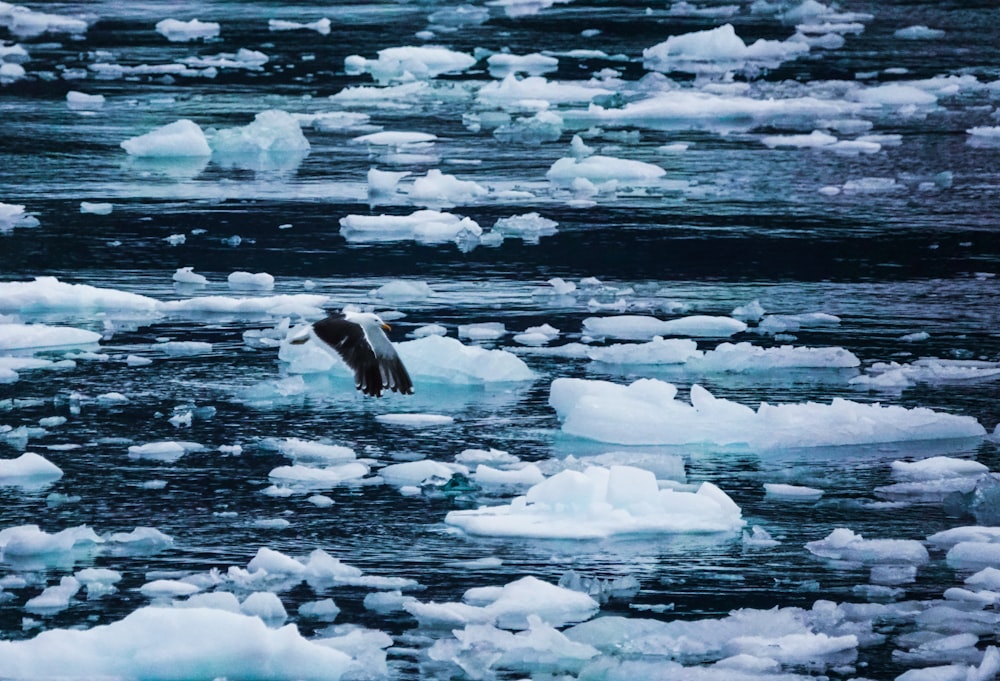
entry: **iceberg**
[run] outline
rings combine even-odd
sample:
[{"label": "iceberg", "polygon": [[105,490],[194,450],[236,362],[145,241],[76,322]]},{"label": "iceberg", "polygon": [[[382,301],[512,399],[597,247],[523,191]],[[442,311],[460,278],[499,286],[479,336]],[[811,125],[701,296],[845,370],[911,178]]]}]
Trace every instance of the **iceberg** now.
[{"label": "iceberg", "polygon": [[699,384],[692,385],[689,404],[676,399],[678,389],[672,384],[654,379],[640,379],[627,386],[605,381],[568,378],[558,378],[551,383],[549,404],[557,411],[564,433],[603,442],[636,445],[672,445],[705,444],[773,449],[849,445],[942,439],[981,438],[986,430],[972,417],[948,414],[921,407],[909,408],[860,403],[836,398],[829,405],[811,402],[771,405],[763,401],[756,410],[733,401],[715,397]]},{"label": "iceberg", "polygon": [[122,141],[120,145],[129,155],[146,158],[166,158],[205,157],[211,155],[211,149],[203,131],[198,124],[188,119],[181,119],[147,133]]},{"label": "iceberg", "polygon": [[720,489],[709,482],[702,483],[695,492],[660,489],[652,472],[629,466],[613,465],[609,468],[590,466],[585,471],[565,470],[531,487],[525,495],[517,497],[509,504],[448,512],[445,518],[446,523],[460,528],[469,534],[495,536],[574,539],[595,539],[618,535],[662,533],[735,533],[744,526],[740,508]]}]

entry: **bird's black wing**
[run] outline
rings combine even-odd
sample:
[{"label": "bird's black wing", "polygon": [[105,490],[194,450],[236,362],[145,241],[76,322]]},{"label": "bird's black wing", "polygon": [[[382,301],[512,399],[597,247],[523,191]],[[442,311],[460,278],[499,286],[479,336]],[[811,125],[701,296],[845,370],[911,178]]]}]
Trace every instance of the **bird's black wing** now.
[{"label": "bird's black wing", "polygon": [[354,371],[356,387],[365,394],[380,397],[385,387],[406,394],[412,393],[412,381],[398,356],[388,343],[388,352],[384,351],[377,356],[360,325],[342,318],[332,316],[313,324],[313,330],[317,337],[336,351],[350,368]]}]

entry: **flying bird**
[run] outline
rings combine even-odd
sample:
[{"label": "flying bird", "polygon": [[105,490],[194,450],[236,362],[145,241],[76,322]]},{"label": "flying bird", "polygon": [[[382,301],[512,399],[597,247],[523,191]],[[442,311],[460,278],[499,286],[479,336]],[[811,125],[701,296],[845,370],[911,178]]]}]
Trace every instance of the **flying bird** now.
[{"label": "flying bird", "polygon": [[406,394],[413,394],[413,383],[394,346],[384,331],[392,328],[374,313],[347,311],[333,314],[311,325],[309,335],[301,335],[289,340],[293,344],[301,344],[314,337],[322,347],[337,354],[354,371],[356,388],[365,394],[380,398],[384,389]]}]

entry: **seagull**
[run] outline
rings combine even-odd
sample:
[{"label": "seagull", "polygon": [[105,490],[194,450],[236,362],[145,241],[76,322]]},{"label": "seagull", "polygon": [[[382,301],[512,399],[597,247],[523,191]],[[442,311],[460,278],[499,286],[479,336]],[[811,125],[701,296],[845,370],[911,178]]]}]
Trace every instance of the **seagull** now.
[{"label": "seagull", "polygon": [[308,333],[294,337],[288,342],[299,345],[314,337],[325,350],[335,353],[354,371],[356,388],[365,394],[381,398],[384,388],[403,394],[413,394],[412,381],[395,348],[384,331],[392,328],[375,313],[346,311],[342,313],[335,313],[311,325]]}]

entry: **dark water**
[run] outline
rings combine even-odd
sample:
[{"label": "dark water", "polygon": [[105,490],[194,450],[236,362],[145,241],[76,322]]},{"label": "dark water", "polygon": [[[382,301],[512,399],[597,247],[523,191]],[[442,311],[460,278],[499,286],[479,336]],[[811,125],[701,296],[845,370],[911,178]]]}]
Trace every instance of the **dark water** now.
[{"label": "dark water", "polygon": [[[493,78],[484,65],[432,79],[436,95],[346,104],[328,97],[373,79],[344,72],[344,57],[422,42],[415,36],[446,3],[422,2],[325,6],[263,2],[159,3],[45,3],[31,8],[89,20],[86,34],[19,37],[0,27],[0,38],[21,43],[30,54],[25,78],[0,86],[0,202],[25,205],[41,224],[0,233],[0,280],[17,282],[42,275],[169,300],[204,294],[231,295],[224,278],[238,270],[274,274],[276,293],[303,293],[306,280],[336,308],[352,303],[399,310],[395,341],[419,326],[501,321],[513,332],[547,321],[577,341],[589,299],[532,295],[552,276],[632,288],[631,304],[667,299],[688,304],[692,313],[723,315],[756,298],[771,313],[825,312],[842,318],[840,326],[802,330],[795,345],[845,347],[868,364],[928,357],[997,360],[1000,175],[996,144],[965,133],[974,126],[996,126],[1000,85],[1000,10],[992,3],[842,2],[841,11],[873,15],[837,49],[820,49],[771,69],[733,77],[752,97],[851,99],[857,89],[936,78],[975,78],[936,86],[937,104],[909,110],[888,105],[844,118],[872,123],[862,134],[897,136],[877,153],[850,155],[819,149],[768,148],[761,135],[810,133],[818,121],[756,120],[721,133],[710,118],[663,124],[566,125],[558,138],[537,144],[504,141],[464,123],[463,116],[496,111],[474,97]],[[626,381],[653,375],[686,387],[695,382],[746,404],[852,399],[930,408],[974,417],[990,432],[1000,420],[997,382],[922,384],[886,394],[849,386],[857,370],[695,375],[647,367],[613,369],[578,360],[524,355],[537,380],[512,386],[432,388],[411,398],[363,399],[342,387],[259,405],[246,395],[287,375],[274,350],[246,346],[243,331],[272,328],[278,317],[184,313],[149,319],[86,310],[1,310],[26,321],[114,330],[99,351],[118,358],[134,353],[155,358],[149,367],[81,360],[72,369],[24,372],[18,382],[0,385],[0,423],[16,427],[61,414],[69,421],[29,444],[0,440],[3,458],[35,450],[63,469],[64,477],[41,492],[0,486],[0,529],[33,522],[50,532],[87,523],[101,533],[151,525],[175,538],[175,547],[151,554],[100,552],[37,567],[0,562],[0,575],[23,575],[30,584],[0,603],[1,638],[22,639],[49,628],[85,627],[117,620],[148,602],[137,590],[154,573],[188,574],[245,565],[263,545],[299,558],[319,547],[370,574],[415,578],[420,600],[455,601],[470,587],[500,585],[529,574],[554,583],[568,570],[603,578],[632,575],[642,586],[632,603],[675,606],[665,614],[639,613],[622,600],[605,604],[601,613],[672,619],[722,615],[736,608],[809,607],[819,597],[841,603],[865,600],[868,568],[833,568],[802,548],[842,526],[870,538],[916,539],[978,519],[942,498],[873,510],[892,461],[939,455],[976,459],[996,471],[1000,456],[991,440],[879,445],[775,453],[692,447],[661,451],[684,458],[688,482],[713,481],[741,506],[744,518],[782,542],[770,550],[746,549],[738,537],[663,536],[586,542],[474,538],[445,530],[447,511],[508,500],[513,490],[483,490],[464,497],[404,496],[389,485],[346,485],[322,491],[336,501],[331,508],[264,495],[270,469],[288,462],[266,439],[295,437],[347,445],[379,465],[425,457],[450,462],[462,449],[496,447],[533,463],[621,449],[566,437],[547,402],[550,381],[563,375]],[[484,23],[435,28],[433,41],[453,49],[560,54],[549,81],[583,82],[602,69],[615,69],[625,101],[642,99],[643,50],[675,35],[732,22],[743,40],[786,39],[795,29],[743,2],[727,20],[634,3],[577,1],[515,18],[490,5]],[[119,142],[185,117],[208,129],[246,125],[258,111],[275,108],[295,113],[365,112],[374,127],[435,133],[437,160],[395,165],[351,140],[361,131],[304,129],[311,148],[306,156],[265,168],[209,161],[179,167],[128,157]],[[558,232],[533,244],[509,238],[498,247],[400,242],[352,245],[340,235],[338,219],[350,214],[407,214],[418,208],[402,193],[371,205],[365,178],[370,166],[422,175],[434,167],[493,189],[489,198],[445,208],[490,227],[497,219],[533,211],[558,222]],[[670,182],[600,194],[587,207],[544,177],[578,131],[600,153],[662,165]],[[370,589],[342,586],[333,592],[344,622],[387,631],[398,641],[388,660],[394,678],[461,673],[426,664],[421,649],[448,632],[422,633],[407,613],[375,614],[360,603]],[[87,566],[111,567],[124,575],[116,593],[93,601],[78,596],[66,609],[23,628],[24,602],[61,577]],[[243,48],[263,51],[270,59],[258,72],[221,68],[215,78],[147,75],[111,80],[96,78],[93,63],[160,65]],[[927,604],[966,577],[935,551],[901,598]],[[859,649],[855,665],[827,674],[892,679],[909,667],[891,656],[902,624],[880,645]],[[168,43],[152,26],[167,16],[221,22],[221,36],[210,41]],[[192,440],[208,447],[170,464],[127,458],[127,445],[170,439]],[[426,281],[437,296],[398,304],[371,300],[369,291],[393,279]],[[453,425],[416,431],[380,424],[374,416],[401,410],[454,416]],[[821,501],[792,503],[763,498],[765,481],[823,488]],[[213,343],[210,355],[165,357],[150,346],[161,338]],[[311,21],[329,15],[333,32],[267,30],[268,18]],[[166,420],[180,406],[215,407],[214,415],[179,430]],[[867,178],[893,178],[892,189],[824,193],[818,190]],[[69,89],[106,96],[104,106],[84,114],[66,107]],[[170,275],[188,265],[213,283],[194,293],[174,286]],[[893,32],[917,24],[945,30],[938,40],[900,40]],[[280,595],[293,622],[298,604],[323,597],[302,586]],[[446,563],[489,556],[501,558],[501,566],[467,571]],[[89,399],[114,390],[129,396],[125,406],[102,407]],[[110,215],[80,214],[80,201],[111,201]],[[705,89],[706,83],[680,71],[668,74],[679,88]],[[778,341],[749,332],[733,338],[770,346]],[[255,520],[289,519],[286,529],[261,529]],[[918,330],[930,334],[920,345],[898,340]],[[517,188],[531,198],[498,199],[497,192]],[[215,447],[241,444],[240,456],[223,456]],[[679,141],[692,145],[681,154],[658,150]],[[606,56],[562,54],[585,46]],[[163,490],[140,487],[152,479],[167,481]],[[51,492],[80,498],[54,505]],[[996,631],[980,636],[980,649],[996,640]],[[490,347],[516,347],[508,335]],[[587,106],[552,105],[565,113]]]}]

